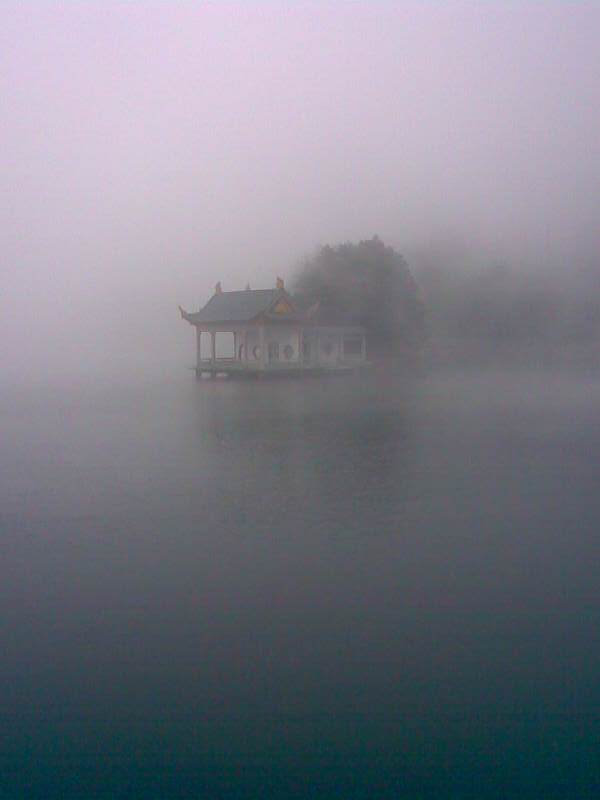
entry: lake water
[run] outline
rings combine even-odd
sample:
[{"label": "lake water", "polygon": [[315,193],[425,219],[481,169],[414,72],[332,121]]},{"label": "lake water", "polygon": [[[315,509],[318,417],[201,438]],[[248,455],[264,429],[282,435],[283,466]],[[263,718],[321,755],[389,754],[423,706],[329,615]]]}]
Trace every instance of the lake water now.
[{"label": "lake water", "polygon": [[0,400],[0,627],[0,799],[16,798],[345,798],[590,798],[600,796],[600,379],[525,372],[442,374],[409,379],[354,379],[260,382],[196,381],[184,372],[161,380],[79,386],[20,394],[6,390]]}]

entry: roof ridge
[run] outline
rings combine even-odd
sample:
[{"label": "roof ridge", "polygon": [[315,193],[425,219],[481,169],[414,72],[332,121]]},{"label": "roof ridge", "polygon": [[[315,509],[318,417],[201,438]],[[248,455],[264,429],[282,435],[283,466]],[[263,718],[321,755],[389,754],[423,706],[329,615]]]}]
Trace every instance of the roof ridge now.
[{"label": "roof ridge", "polygon": [[241,321],[253,319],[259,314],[268,311],[272,306],[285,292],[279,288],[249,289],[216,292],[199,311],[195,313],[194,318],[198,321]]},{"label": "roof ridge", "polygon": [[281,289],[273,288],[261,288],[259,289],[238,289],[223,291],[219,294],[225,294],[242,293],[244,294],[250,292],[268,292],[277,293],[282,291]]}]

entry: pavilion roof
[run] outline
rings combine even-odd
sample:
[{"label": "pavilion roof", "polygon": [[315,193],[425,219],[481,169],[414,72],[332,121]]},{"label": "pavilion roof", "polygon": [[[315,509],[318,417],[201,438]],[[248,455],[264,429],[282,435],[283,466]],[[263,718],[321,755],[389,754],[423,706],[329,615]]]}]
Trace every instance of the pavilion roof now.
[{"label": "pavilion roof", "polygon": [[[180,308],[182,317],[194,325],[229,323],[248,323],[259,317],[279,322],[300,322],[313,326],[359,326],[359,321],[354,316],[343,313],[318,301],[311,305],[300,295],[292,299],[283,288],[263,289],[222,292],[218,284],[217,290],[202,309],[196,312],[189,313]],[[288,308],[284,314],[278,313],[278,300],[283,301]]]},{"label": "pavilion roof", "polygon": [[204,307],[197,312],[188,314],[187,318],[192,323],[241,322],[246,322],[269,310],[279,296],[285,293],[279,289],[263,289],[253,290],[248,289],[240,291],[221,292],[214,294]]}]

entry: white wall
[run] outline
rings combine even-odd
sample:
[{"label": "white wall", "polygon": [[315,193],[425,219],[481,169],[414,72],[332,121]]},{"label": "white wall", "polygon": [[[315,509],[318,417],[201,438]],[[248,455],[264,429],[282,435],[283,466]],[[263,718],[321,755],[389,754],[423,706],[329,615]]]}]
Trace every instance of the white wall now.
[{"label": "white wall", "polygon": [[[260,357],[258,348],[257,351],[258,359],[255,356],[253,351],[255,347],[259,348],[259,335],[258,330],[252,329],[248,331],[247,335],[248,347],[248,360],[255,363]],[[240,335],[243,337],[243,334]]]},{"label": "white wall", "polygon": [[363,360],[364,338],[362,335],[352,334],[347,334],[341,338],[343,343],[342,352],[343,362],[352,364]]},{"label": "white wall", "polygon": [[[341,352],[340,334],[320,333],[318,335],[318,341],[317,362],[322,365],[335,365],[340,358]],[[327,345],[331,346],[328,349]]]},{"label": "white wall", "polygon": [[[302,343],[304,337],[310,341],[311,347],[309,363],[315,365],[334,366],[340,363],[357,363],[364,359],[363,353],[344,353],[343,344],[344,329],[331,328],[306,328],[303,336],[297,327],[274,326],[265,328],[265,345],[268,353],[270,343],[276,342],[279,346],[278,364],[297,364],[303,360]],[[260,359],[260,333],[258,327],[246,329],[238,329],[234,332],[217,332],[216,337],[216,358],[230,357],[240,358],[240,346],[247,342],[247,361],[256,364]],[[201,353],[203,359],[211,359],[211,333],[202,332]],[[361,334],[357,334],[351,329],[345,334],[354,338],[361,338]],[[291,348],[291,354],[289,359],[285,357],[284,350],[287,346]],[[235,335],[235,350],[232,349]],[[246,354],[242,354],[243,361]]]},{"label": "white wall", "polygon": [[[279,362],[283,363],[298,362],[300,356],[299,349],[299,332],[297,328],[289,328],[283,327],[275,327],[267,328],[265,332],[265,337],[268,349],[269,342],[277,342],[279,345]],[[287,359],[284,354],[284,348],[288,346],[292,348],[292,353],[291,358]]]}]

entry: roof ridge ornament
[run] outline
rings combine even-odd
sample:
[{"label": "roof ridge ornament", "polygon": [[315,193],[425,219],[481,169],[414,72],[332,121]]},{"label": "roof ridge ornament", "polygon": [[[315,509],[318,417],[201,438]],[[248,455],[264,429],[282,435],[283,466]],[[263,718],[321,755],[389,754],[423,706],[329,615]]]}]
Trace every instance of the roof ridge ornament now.
[{"label": "roof ridge ornament", "polygon": [[222,292],[222,288],[220,280],[215,286],[215,294],[221,294]]},{"label": "roof ridge ornament", "polygon": [[284,280],[280,277],[278,276],[276,280],[276,288],[279,290],[284,290],[285,286],[284,285]]}]

